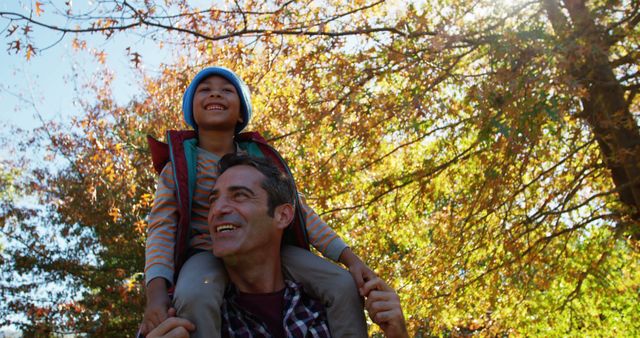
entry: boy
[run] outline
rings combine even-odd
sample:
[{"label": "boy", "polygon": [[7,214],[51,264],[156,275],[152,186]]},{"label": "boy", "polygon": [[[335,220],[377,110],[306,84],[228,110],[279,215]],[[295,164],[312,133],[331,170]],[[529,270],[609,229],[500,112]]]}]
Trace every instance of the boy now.
[{"label": "boy", "polygon": [[[145,271],[147,288],[147,305],[141,329],[142,333],[147,333],[165,319],[171,302],[166,290],[173,285],[175,271],[180,271],[175,287],[174,304],[178,316],[188,319],[197,326],[192,337],[220,337],[220,307],[226,282],[226,274],[220,263],[211,253],[212,243],[207,224],[207,216],[209,209],[209,194],[217,178],[217,161],[225,154],[243,151],[235,141],[235,137],[248,123],[251,116],[250,92],[248,88],[235,73],[223,67],[209,67],[197,74],[185,92],[183,99],[184,120],[196,130],[196,136],[173,144],[171,156],[172,162],[165,165],[160,176],[153,206],[149,218]],[[305,250],[289,246],[283,247],[282,254],[283,267],[293,278],[303,283],[308,292],[325,303],[333,337],[367,337],[361,301],[355,286],[359,287],[376,276],[311,209],[302,205],[311,244],[324,255],[347,266],[353,278],[345,271]],[[175,246],[181,244],[176,239],[177,224],[186,216],[188,220],[188,258],[182,267],[177,267],[174,260]],[[176,177],[176,164],[183,155],[193,164],[187,168],[189,175]],[[181,194],[178,186],[188,180],[191,184],[188,198]],[[187,215],[181,214],[178,210],[190,210]]]}]

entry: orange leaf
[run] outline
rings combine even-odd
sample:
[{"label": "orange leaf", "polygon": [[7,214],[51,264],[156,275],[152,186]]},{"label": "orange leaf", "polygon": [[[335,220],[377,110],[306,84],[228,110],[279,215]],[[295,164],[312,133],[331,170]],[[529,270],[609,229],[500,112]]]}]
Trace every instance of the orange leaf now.
[{"label": "orange leaf", "polygon": [[39,16],[45,11],[43,10],[42,7],[43,4],[39,2],[37,2],[35,3],[36,7],[36,15]]},{"label": "orange leaf", "polygon": [[96,53],[96,57],[97,57],[99,63],[101,64],[105,64],[106,60],[106,53],[103,51],[99,51],[101,52]]}]

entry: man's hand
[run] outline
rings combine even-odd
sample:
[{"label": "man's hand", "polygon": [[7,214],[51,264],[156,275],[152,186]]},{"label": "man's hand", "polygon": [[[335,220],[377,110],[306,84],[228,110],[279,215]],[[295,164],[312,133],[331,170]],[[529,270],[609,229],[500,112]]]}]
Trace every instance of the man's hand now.
[{"label": "man's hand", "polygon": [[167,293],[166,281],[162,278],[155,278],[147,286],[147,302],[143,318],[143,321],[140,327],[140,332],[145,335],[162,323],[166,319],[170,317],[168,312],[170,305],[170,299]]},{"label": "man's hand", "polygon": [[374,272],[357,256],[348,247],[344,249],[340,256],[339,261],[348,267],[350,273],[355,281],[361,296],[365,296],[365,293],[363,293],[363,287],[366,282],[377,277]]},{"label": "man's hand", "polygon": [[168,309],[168,314],[170,317],[165,320],[161,323],[148,334],[145,338],[189,338],[189,332],[195,330],[195,325],[189,321],[181,318],[175,317],[175,308]]},{"label": "man's hand", "polygon": [[380,326],[387,338],[409,338],[399,298],[396,292],[381,279],[376,277],[365,283],[363,289],[365,293],[365,306],[372,321]]}]

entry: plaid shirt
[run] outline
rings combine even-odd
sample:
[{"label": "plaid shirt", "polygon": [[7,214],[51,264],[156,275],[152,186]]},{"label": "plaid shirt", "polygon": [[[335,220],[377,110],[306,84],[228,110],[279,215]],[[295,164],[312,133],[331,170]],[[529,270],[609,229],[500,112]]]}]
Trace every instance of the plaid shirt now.
[{"label": "plaid shirt", "polygon": [[[283,319],[284,330],[287,338],[304,338],[308,337],[327,338],[331,337],[328,327],[327,319],[325,310],[321,303],[311,298],[303,292],[301,285],[285,279]],[[230,284],[226,291],[222,308],[222,337],[247,338],[272,337],[265,324],[257,317],[239,307],[235,300],[237,295],[237,291],[234,286]]]}]

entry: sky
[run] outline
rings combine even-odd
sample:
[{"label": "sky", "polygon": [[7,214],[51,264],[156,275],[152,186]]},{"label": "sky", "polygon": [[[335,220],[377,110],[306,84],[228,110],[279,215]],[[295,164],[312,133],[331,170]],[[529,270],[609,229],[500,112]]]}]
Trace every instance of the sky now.
[{"label": "sky", "polygon": [[[24,55],[7,51],[11,38],[7,36],[8,20],[0,19],[0,88],[0,144],[4,148],[0,152],[0,160],[10,159],[11,155],[6,148],[6,140],[11,141],[14,128],[19,127],[28,131],[41,125],[43,121],[53,120],[62,122],[80,114],[81,107],[76,103],[77,93],[76,88],[81,87],[100,66],[88,52],[78,52],[72,49],[72,36],[68,36],[48,49],[40,51],[28,61]],[[114,72],[115,78],[112,86],[115,99],[120,104],[125,104],[141,92],[140,83],[131,70],[133,64],[126,50],[127,46],[133,46],[134,50],[143,56],[143,65],[149,74],[153,74],[159,64],[171,62],[170,51],[157,48],[154,43],[131,33],[120,33],[107,40],[101,35],[82,35],[81,38],[86,39],[88,48],[97,48],[105,50],[107,57],[106,66]],[[0,1],[0,11],[16,11],[28,15],[35,1],[13,0]],[[37,28],[32,35],[38,46],[49,46],[59,39],[60,33]],[[42,18],[46,18],[48,8],[43,5],[44,13]],[[73,77],[74,72],[79,76]]]}]

